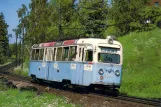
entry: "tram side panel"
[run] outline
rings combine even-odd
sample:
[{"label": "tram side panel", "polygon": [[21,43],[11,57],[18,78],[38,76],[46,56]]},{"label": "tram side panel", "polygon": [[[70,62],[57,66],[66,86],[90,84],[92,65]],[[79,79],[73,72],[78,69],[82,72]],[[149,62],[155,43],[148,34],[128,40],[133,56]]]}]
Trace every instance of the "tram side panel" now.
[{"label": "tram side panel", "polygon": [[76,75],[77,73],[76,78],[76,84],[83,85],[83,76],[84,72],[83,67],[84,63],[80,62],[78,62],[77,64]]},{"label": "tram side panel", "polygon": [[83,64],[83,66],[82,70],[84,71],[83,76],[83,84],[81,85],[88,86],[92,83],[93,75],[93,70],[92,72],[93,65],[92,64],[88,64],[87,62]]},{"label": "tram side panel", "polygon": [[55,62],[51,62],[50,64],[49,71],[49,75],[48,80],[53,81],[62,82],[64,80],[70,80],[70,72],[69,71],[70,67],[70,63],[68,62],[57,61]]},{"label": "tram side panel", "polygon": [[[71,62],[51,62],[49,68],[49,75],[48,80],[53,81],[62,82],[63,80],[67,80],[71,81],[71,84],[79,85],[83,85],[88,86],[91,82],[91,78],[89,82],[89,79],[90,75],[88,75],[88,70],[86,74],[86,70],[84,75],[84,63],[80,62],[76,62],[72,61],[73,62],[69,61]],[[87,79],[82,78],[84,77]]]},{"label": "tram side panel", "polygon": [[83,85],[83,73],[84,75],[83,67],[83,63],[81,62],[72,62],[70,66],[70,74],[71,80],[71,84],[82,85]]},{"label": "tram side panel", "polygon": [[32,76],[33,75],[37,77],[35,78],[44,79],[46,80],[48,75],[48,63],[44,63],[43,61],[30,61],[30,65],[28,66],[30,66],[29,71],[29,76]]}]

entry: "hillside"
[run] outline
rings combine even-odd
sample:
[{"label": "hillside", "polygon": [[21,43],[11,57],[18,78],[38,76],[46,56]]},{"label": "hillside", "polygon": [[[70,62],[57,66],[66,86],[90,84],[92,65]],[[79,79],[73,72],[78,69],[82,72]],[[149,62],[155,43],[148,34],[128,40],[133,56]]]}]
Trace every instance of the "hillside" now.
[{"label": "hillside", "polygon": [[124,54],[123,71],[122,84],[120,90],[120,92],[128,95],[141,97],[152,98],[161,98],[161,31],[160,29],[156,29],[152,31],[138,33],[136,32],[130,34],[119,38],[119,40],[122,44],[124,49]]}]

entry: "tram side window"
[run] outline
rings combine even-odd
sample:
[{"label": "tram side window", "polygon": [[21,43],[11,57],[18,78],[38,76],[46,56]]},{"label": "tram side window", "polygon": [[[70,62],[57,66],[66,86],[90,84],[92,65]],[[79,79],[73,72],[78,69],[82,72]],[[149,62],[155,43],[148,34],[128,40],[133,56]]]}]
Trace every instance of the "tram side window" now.
[{"label": "tram side window", "polygon": [[35,58],[35,49],[32,50],[31,60],[34,60]]},{"label": "tram side window", "polygon": [[69,48],[70,47],[64,47],[63,49],[63,53],[62,60],[64,61],[68,61]]},{"label": "tram side window", "polygon": [[52,55],[52,61],[55,61],[55,58],[56,48],[54,48],[52,53],[53,57]]},{"label": "tram side window", "polygon": [[70,47],[69,56],[69,61],[75,61],[76,57],[77,50],[77,46],[72,46]]},{"label": "tram side window", "polygon": [[39,52],[39,60],[43,60],[44,50],[45,49],[40,49]]},{"label": "tram side window", "polygon": [[47,49],[47,55],[46,53],[47,57],[47,61],[51,61],[52,59],[52,49],[48,48],[50,49]]},{"label": "tram side window", "polygon": [[36,51],[35,54],[35,60],[38,60],[39,56],[39,49],[34,50]]},{"label": "tram side window", "polygon": [[82,54],[82,61],[84,61],[84,49],[83,47]]},{"label": "tram side window", "polygon": [[56,62],[57,61],[61,61],[62,59],[62,48],[60,47],[61,48],[57,48]]},{"label": "tram side window", "polygon": [[81,48],[79,48],[79,59],[81,56]]},{"label": "tram side window", "polygon": [[86,61],[93,61],[93,51],[91,50],[87,50],[86,53]]},{"label": "tram side window", "polygon": [[53,55],[53,50],[51,48],[49,51],[50,60],[51,62],[53,58],[51,57],[53,57],[52,53]]},{"label": "tram side window", "polygon": [[32,51],[32,55],[31,60],[38,60],[39,54],[39,49],[33,49]]}]

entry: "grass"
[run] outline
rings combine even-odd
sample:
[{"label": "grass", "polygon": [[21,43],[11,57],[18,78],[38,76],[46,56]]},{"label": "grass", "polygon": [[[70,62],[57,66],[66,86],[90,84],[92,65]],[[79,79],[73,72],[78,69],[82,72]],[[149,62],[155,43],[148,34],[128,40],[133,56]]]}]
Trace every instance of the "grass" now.
[{"label": "grass", "polygon": [[0,91],[1,98],[0,99],[0,107],[78,107],[80,106],[70,103],[69,103],[68,99],[63,97],[58,96],[45,93],[45,94],[37,96],[35,92],[25,91],[22,92],[18,90],[14,89],[9,89],[6,91]]},{"label": "grass", "polygon": [[123,70],[122,85],[120,89],[120,92],[131,96],[136,96],[146,98],[161,98],[161,92],[160,94],[161,88],[161,38],[160,33],[161,35],[161,30],[159,29],[154,29],[156,30],[145,32],[141,32],[139,33],[135,32],[130,34],[123,37],[120,37],[119,40],[122,44],[124,49],[124,57]]},{"label": "grass", "polygon": [[0,81],[0,107],[82,107],[79,105],[77,105],[70,102],[69,98],[68,98],[61,96],[57,96],[53,94],[45,93],[39,95],[38,96],[36,92],[32,91],[21,91],[17,89],[6,88],[8,87],[5,85],[4,85],[3,81],[6,81],[2,79]]},{"label": "grass", "polygon": [[21,66],[18,66],[14,68],[14,72],[13,73],[18,75],[27,76],[28,76],[28,63],[24,63],[24,66],[22,71]]}]

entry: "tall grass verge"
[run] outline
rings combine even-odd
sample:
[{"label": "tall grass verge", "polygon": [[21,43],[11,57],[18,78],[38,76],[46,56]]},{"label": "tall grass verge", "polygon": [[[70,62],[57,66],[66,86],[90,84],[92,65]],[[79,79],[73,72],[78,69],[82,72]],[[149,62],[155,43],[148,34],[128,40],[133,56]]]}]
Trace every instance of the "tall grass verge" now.
[{"label": "tall grass verge", "polygon": [[120,37],[119,40],[122,44],[124,49],[124,57],[123,70],[122,85],[120,89],[120,92],[131,96],[136,96],[146,98],[161,98],[161,38],[160,33],[161,35],[161,30],[159,29],[155,29],[155,30],[147,32],[141,32],[139,33],[135,32],[130,34],[123,37]]},{"label": "tall grass verge", "polygon": [[18,75],[27,76],[28,76],[29,68],[28,67],[28,63],[24,63],[23,70],[22,70],[21,66],[18,66],[14,68],[14,72],[13,73]]},{"label": "tall grass verge", "polygon": [[12,89],[7,87],[4,83],[5,80],[1,79],[0,80],[0,107],[80,107],[80,105],[78,105],[71,103],[69,99],[65,97],[61,96],[57,96],[52,94],[47,93],[39,94],[35,93],[37,92],[29,91],[21,91],[17,89]]},{"label": "tall grass verge", "polygon": [[38,97],[35,92],[25,91],[22,92],[18,90],[13,89],[9,89],[6,91],[0,91],[1,98],[0,99],[0,107],[78,107],[80,106],[70,103],[69,102],[67,98],[66,100],[66,98],[54,95],[47,94],[47,93],[42,95],[38,95]]}]

